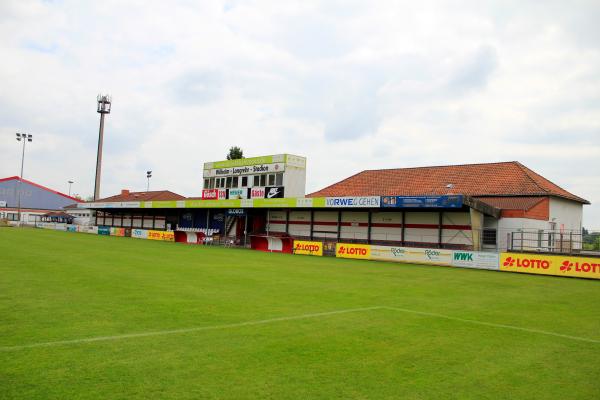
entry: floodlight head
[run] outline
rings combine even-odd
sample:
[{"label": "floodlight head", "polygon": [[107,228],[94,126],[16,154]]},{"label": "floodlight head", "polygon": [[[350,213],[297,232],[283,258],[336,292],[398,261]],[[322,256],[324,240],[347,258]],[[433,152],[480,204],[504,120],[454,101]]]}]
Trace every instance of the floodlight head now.
[{"label": "floodlight head", "polygon": [[152,171],[150,170],[148,171],[147,172],[147,178],[148,178],[152,177]]},{"label": "floodlight head", "polygon": [[28,134],[27,137],[28,142],[32,142],[32,135],[30,134]]},{"label": "floodlight head", "polygon": [[103,95],[99,94],[97,97],[97,101],[98,105],[97,112],[103,114],[109,114],[111,110],[111,97],[108,95]]},{"label": "floodlight head", "polygon": [[21,141],[21,135],[20,133],[16,133],[16,139],[17,141]]}]

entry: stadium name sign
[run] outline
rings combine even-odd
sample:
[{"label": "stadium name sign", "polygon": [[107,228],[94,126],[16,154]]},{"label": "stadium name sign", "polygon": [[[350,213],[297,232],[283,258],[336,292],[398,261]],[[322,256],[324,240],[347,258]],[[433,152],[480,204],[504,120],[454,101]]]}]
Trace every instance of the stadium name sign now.
[{"label": "stadium name sign", "polygon": [[245,175],[276,172],[281,172],[285,170],[285,163],[275,163],[273,164],[263,164],[247,166],[226,168],[209,169],[204,171],[204,177],[224,176],[235,175]]},{"label": "stadium name sign", "polygon": [[346,207],[350,208],[355,207],[380,207],[380,196],[369,196],[367,197],[326,197],[325,202],[326,207]]}]

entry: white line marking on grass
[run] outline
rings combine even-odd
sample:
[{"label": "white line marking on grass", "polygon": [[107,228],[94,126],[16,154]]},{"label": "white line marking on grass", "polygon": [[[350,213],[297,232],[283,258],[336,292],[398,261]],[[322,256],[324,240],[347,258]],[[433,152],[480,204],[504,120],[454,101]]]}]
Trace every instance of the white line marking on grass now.
[{"label": "white line marking on grass", "polygon": [[13,351],[32,348],[56,346],[86,343],[108,341],[112,341],[125,339],[187,333],[212,330],[224,329],[266,324],[283,321],[287,321],[307,319],[342,314],[365,311],[370,311],[385,308],[381,306],[368,307],[332,311],[274,318],[236,323],[188,328],[127,334],[110,336],[103,336],[87,338],[46,342],[23,345],[0,347],[0,351]]},{"label": "white line marking on grass", "polygon": [[9,346],[0,347],[0,351],[15,351],[25,349],[97,342],[118,340],[134,338],[180,334],[203,331],[233,328],[267,324],[276,322],[298,320],[322,317],[333,315],[365,311],[381,310],[383,309],[455,321],[472,324],[539,334],[592,343],[600,343],[600,340],[562,334],[553,332],[495,323],[461,318],[436,313],[426,312],[390,306],[375,306],[369,307],[339,310],[333,311],[267,319],[219,325],[188,328],[169,330],[145,332],[110,336],[105,336],[29,344],[25,345]]},{"label": "white line marking on grass", "polygon": [[435,313],[425,312],[401,308],[397,307],[385,306],[380,308],[386,309],[408,313],[444,319],[479,325],[487,326],[491,327],[508,329],[521,331],[530,333],[534,333],[558,337],[579,341],[594,343],[600,343],[600,340],[575,336],[568,335],[547,331],[502,324],[493,323],[482,321],[459,318]]}]

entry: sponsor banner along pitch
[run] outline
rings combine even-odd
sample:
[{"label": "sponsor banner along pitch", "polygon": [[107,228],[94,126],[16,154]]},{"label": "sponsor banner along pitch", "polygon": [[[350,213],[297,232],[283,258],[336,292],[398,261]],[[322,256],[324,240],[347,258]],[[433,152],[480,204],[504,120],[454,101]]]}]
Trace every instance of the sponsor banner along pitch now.
[{"label": "sponsor banner along pitch", "polygon": [[579,257],[564,255],[548,255],[521,253],[501,253],[500,260],[500,270],[505,271],[560,276],[577,277],[581,278],[600,279],[600,258],[583,257]]},{"label": "sponsor banner along pitch", "polygon": [[321,256],[323,255],[323,243],[314,241],[299,241],[295,240],[293,244],[293,250],[295,254]]}]

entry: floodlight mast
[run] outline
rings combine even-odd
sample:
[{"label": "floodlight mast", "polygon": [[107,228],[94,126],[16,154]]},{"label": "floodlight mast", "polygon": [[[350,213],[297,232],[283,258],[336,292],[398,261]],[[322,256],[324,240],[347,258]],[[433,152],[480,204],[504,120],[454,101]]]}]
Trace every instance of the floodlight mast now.
[{"label": "floodlight mast", "polygon": [[152,176],[152,172],[153,171],[149,170],[147,172],[147,192],[149,192],[149,187],[150,179]]},{"label": "floodlight mast", "polygon": [[100,123],[98,144],[97,157],[96,171],[95,180],[94,197],[94,201],[100,198],[100,194],[101,167],[102,159],[103,138],[104,130],[104,118],[105,114],[109,114],[111,110],[111,97],[108,95],[103,95],[99,94],[97,97],[97,112],[100,113]]},{"label": "floodlight mast", "polygon": [[21,219],[21,186],[23,177],[24,165],[24,158],[26,143],[32,141],[33,136],[30,134],[16,133],[16,141],[23,141],[22,151],[22,155],[20,175],[18,187],[17,191],[18,215],[18,221],[17,223],[20,227]]}]

